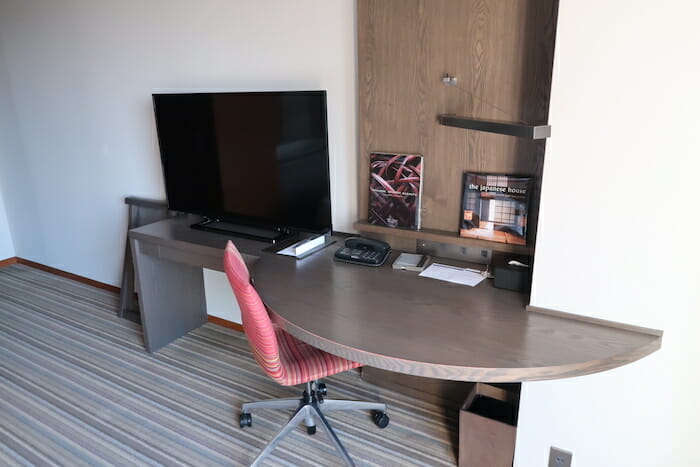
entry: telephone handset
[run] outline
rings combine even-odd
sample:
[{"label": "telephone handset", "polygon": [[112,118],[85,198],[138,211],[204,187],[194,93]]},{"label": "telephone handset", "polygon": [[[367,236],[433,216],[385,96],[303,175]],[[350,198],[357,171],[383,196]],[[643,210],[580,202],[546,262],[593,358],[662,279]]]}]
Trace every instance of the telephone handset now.
[{"label": "telephone handset", "polygon": [[345,240],[345,246],[336,251],[335,255],[335,259],[341,261],[357,264],[375,267],[383,265],[391,251],[390,245],[381,241],[357,237],[351,237]]}]

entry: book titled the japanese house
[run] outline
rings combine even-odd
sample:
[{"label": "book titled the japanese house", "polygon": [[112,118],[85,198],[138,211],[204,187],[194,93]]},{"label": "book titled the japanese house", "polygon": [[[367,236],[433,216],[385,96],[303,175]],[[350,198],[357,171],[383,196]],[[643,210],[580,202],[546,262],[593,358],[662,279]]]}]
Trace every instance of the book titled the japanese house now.
[{"label": "book titled the japanese house", "polygon": [[368,217],[368,223],[393,228],[401,228],[419,230],[421,225],[421,204],[423,157],[419,155],[407,154],[371,153],[370,158],[370,187]]},{"label": "book titled the japanese house", "polygon": [[531,181],[529,177],[509,175],[472,173],[466,172],[464,176],[464,184],[462,206],[462,216],[460,220],[460,236],[518,245],[525,245],[527,236],[527,220]]}]

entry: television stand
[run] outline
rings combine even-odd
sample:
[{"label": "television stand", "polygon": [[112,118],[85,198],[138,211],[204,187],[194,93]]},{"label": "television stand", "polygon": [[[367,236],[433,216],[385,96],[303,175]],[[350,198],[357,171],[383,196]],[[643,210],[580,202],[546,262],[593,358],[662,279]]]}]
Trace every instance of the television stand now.
[{"label": "television stand", "polygon": [[202,221],[191,225],[192,229],[211,231],[221,233],[231,234],[239,237],[268,242],[273,244],[288,237],[288,232],[251,226],[212,219],[206,219]]}]

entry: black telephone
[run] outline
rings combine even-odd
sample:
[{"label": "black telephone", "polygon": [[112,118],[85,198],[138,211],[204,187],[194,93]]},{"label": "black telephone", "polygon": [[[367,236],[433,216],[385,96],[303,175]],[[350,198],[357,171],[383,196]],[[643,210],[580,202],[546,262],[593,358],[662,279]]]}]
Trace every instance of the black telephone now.
[{"label": "black telephone", "polygon": [[345,240],[345,246],[336,251],[335,255],[335,259],[341,261],[362,265],[377,267],[383,265],[391,251],[390,245],[381,241],[356,237],[351,237]]}]

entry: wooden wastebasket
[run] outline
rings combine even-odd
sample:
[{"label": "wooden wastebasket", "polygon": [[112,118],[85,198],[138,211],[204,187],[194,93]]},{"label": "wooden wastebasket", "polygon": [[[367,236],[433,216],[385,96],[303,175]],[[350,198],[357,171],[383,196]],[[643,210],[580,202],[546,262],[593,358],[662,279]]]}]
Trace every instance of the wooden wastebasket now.
[{"label": "wooden wastebasket", "polygon": [[458,463],[459,467],[512,467],[514,454],[519,398],[519,390],[508,390],[509,385],[502,385],[496,386],[483,383],[475,383],[460,411],[460,417]]}]

